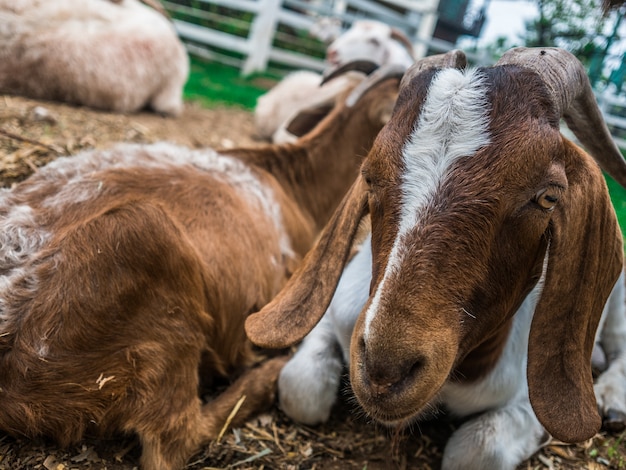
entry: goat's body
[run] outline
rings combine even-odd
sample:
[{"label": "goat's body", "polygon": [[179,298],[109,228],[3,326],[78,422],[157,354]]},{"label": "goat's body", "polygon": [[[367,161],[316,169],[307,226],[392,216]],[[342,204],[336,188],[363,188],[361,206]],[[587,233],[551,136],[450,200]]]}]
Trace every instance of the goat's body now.
[{"label": "goat's body", "polygon": [[272,137],[294,112],[293,103],[301,103],[300,109],[307,106],[310,102],[313,95],[317,92],[322,80],[322,75],[311,71],[301,70],[289,74],[268,92],[258,98],[255,110],[255,124],[260,137],[279,143]]},{"label": "goat's body", "polygon": [[265,305],[280,289],[346,191],[358,168],[358,154],[367,150],[388,118],[397,97],[398,77],[372,83],[370,91],[350,106],[339,103],[318,126],[295,144],[225,151],[191,150],[171,144],[123,145],[58,159],[14,187],[0,192],[0,430],[17,435],[50,437],[64,444],[80,439],[86,429],[101,434],[117,432],[137,434],[143,447],[141,463],[144,470],[178,470],[201,444],[217,436],[235,406],[241,405],[231,425],[238,425],[273,400],[276,380],[285,358],[279,357],[247,371],[215,399],[201,406],[197,388],[219,377],[231,379],[256,360],[242,326],[247,315]]},{"label": "goat's body", "polygon": [[[470,417],[450,438],[445,448],[442,469],[482,469],[486,468],[513,469],[523,460],[528,458],[549,440],[548,434],[539,422],[530,404],[526,376],[528,342],[531,320],[542,288],[539,283],[526,298],[515,315],[502,353],[489,372],[478,381],[462,382],[454,371],[434,401],[425,408],[426,415],[441,406],[459,418]],[[336,400],[344,364],[349,364],[350,341],[357,318],[368,300],[371,281],[371,238],[368,238],[345,269],[331,303],[324,316],[303,342],[292,359],[282,369],[279,379],[279,393],[281,406],[290,417],[300,422],[315,424],[327,421]],[[599,407],[603,410],[626,414],[626,316],[624,310],[624,274],[618,281],[608,302],[603,315],[604,328],[597,331],[598,340],[609,356],[609,368],[597,379],[596,392]]]},{"label": "goat's body", "polygon": [[31,98],[55,100],[120,112],[133,112],[148,106],[156,111],[168,114],[178,114],[182,109],[182,88],[188,75],[188,57],[171,24],[165,17],[135,0],[124,0],[119,3],[100,0],[66,0],[51,2],[32,0],[0,0],[0,92],[23,95]]},{"label": "goat's body", "polygon": [[[253,357],[242,328],[247,314],[268,302],[286,280],[287,268],[300,255],[291,250],[291,233],[283,223],[280,190],[267,175],[259,174],[233,158],[210,151],[191,151],[171,145],[160,144],[149,146],[121,146],[109,151],[95,151],[78,157],[59,159],[13,190],[2,194],[2,267],[0,349],[2,404],[0,408],[0,428],[17,435],[54,437],[64,445],[80,439],[85,430],[138,433],[146,449],[152,441],[166,452],[179,440],[182,455],[219,431],[219,417],[212,428],[204,422],[197,393],[199,363],[203,378],[226,377],[251,364]],[[269,397],[270,374],[256,385]],[[261,400],[250,391],[250,405]],[[169,468],[163,463],[153,468]]]}]

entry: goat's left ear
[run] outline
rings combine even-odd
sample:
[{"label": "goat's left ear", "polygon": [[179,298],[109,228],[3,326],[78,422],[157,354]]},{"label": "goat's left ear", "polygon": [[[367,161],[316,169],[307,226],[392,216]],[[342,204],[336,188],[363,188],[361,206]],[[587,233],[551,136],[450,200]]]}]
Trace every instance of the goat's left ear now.
[{"label": "goat's left ear", "polygon": [[246,319],[245,330],[250,340],[258,346],[276,349],[290,346],[303,339],[313,328],[322,317],[330,303],[343,269],[348,260],[354,239],[357,234],[361,220],[368,212],[368,199],[366,186],[361,176],[359,176],[322,232],[314,247],[309,251],[300,265],[277,296],[260,311],[252,314]]},{"label": "goat's left ear", "polygon": [[590,360],[596,331],[604,306],[623,267],[623,243],[621,234],[602,174],[590,157],[566,141],[566,151],[571,159],[566,168],[569,187],[553,214],[548,260],[544,287],[533,318],[528,347],[528,380],[530,401],[539,420],[551,435],[564,442],[580,442],[592,437],[602,426],[594,394]]}]

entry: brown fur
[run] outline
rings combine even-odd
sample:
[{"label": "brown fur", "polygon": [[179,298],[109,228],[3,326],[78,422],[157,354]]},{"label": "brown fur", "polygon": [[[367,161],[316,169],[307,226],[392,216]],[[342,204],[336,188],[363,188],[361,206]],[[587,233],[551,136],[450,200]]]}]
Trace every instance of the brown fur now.
[{"label": "brown fur", "polygon": [[[588,155],[559,134],[557,108],[541,78],[535,72],[515,66],[502,66],[484,70],[491,89],[491,144],[453,165],[444,185],[420,216],[420,222],[406,238],[404,262],[388,278],[365,344],[363,312],[357,321],[351,341],[351,383],[356,396],[367,412],[383,422],[403,422],[418,415],[432,401],[446,380],[475,380],[492,368],[501,353],[512,316],[541,277],[545,255],[549,253],[546,279],[530,333],[528,376],[531,402],[538,418],[551,434],[564,441],[577,442],[594,435],[600,424],[593,395],[590,359],[594,336],[601,311],[622,267],[622,240],[602,174],[597,165]],[[281,293],[259,313],[246,319],[247,332],[255,343],[283,347],[309,331],[322,315],[332,296],[347,255],[357,220],[369,211],[372,222],[373,279],[371,292],[375,292],[397,233],[400,204],[398,187],[403,169],[399,158],[433,75],[425,71],[404,84],[391,120],[379,135],[361,170],[367,185],[359,179],[325,229],[319,241]],[[559,193],[560,199],[554,212],[544,211],[532,202],[534,194],[547,187]],[[626,165],[611,143],[600,144],[613,164],[623,175]],[[300,306],[311,299],[305,319]]]},{"label": "brown fur", "polygon": [[[243,160],[262,182],[273,189],[294,254],[282,257],[277,251],[279,232],[259,210],[252,209],[234,187],[189,164],[162,168],[131,166],[85,173],[81,184],[97,186],[99,195],[59,207],[46,205],[44,199],[62,190],[67,182],[43,172],[18,185],[11,194],[13,204],[29,204],[40,226],[53,235],[29,267],[33,275],[22,278],[4,301],[12,312],[0,326],[0,430],[26,437],[49,436],[64,446],[80,439],[86,431],[104,434],[121,432],[138,434],[143,448],[141,463],[145,470],[179,469],[199,446],[217,436],[232,409],[242,396],[246,397],[232,425],[237,425],[273,401],[276,379],[285,358],[275,358],[249,370],[256,358],[243,331],[245,316],[265,305],[282,286],[354,178],[359,164],[358,154],[364,155],[387,118],[397,95],[397,78],[381,84],[349,110],[340,105],[313,131],[296,144],[224,152]],[[246,370],[222,395],[203,405],[198,395],[199,386],[210,386],[214,378],[233,378]]]}]

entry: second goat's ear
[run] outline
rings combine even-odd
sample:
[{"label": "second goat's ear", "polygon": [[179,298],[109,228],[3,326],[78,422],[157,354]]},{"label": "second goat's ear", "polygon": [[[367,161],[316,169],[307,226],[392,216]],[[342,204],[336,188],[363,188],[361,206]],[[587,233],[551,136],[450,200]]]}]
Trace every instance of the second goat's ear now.
[{"label": "second goat's ear", "polygon": [[286,131],[298,138],[303,136],[313,130],[333,109],[333,103],[322,105],[303,110],[290,121],[286,128]]},{"label": "second goat's ear", "polygon": [[313,328],[322,317],[331,301],[335,290],[349,256],[352,244],[361,219],[367,212],[367,191],[361,177],[359,176],[323,231],[319,239],[285,286],[274,299],[259,312],[249,316],[245,324],[246,333],[254,344],[267,348],[285,348],[302,340]]}]

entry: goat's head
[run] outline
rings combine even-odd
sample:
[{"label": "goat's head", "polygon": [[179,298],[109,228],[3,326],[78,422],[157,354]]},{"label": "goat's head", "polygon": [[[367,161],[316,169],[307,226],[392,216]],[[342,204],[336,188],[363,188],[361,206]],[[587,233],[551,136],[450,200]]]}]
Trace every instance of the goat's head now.
[{"label": "goat's head", "polygon": [[469,378],[478,376],[476,368],[506,334],[513,314],[532,290],[538,292],[529,341],[527,374],[531,402],[539,420],[557,438],[574,443],[594,435],[600,424],[593,393],[590,359],[596,329],[604,304],[622,268],[622,239],[600,169],[586,153],[559,134],[559,119],[562,115],[602,167],[626,186],[626,165],[601,118],[582,65],[571,54],[559,49],[517,49],[509,51],[494,67],[482,69],[425,68],[419,64],[405,76],[394,112],[363,164],[362,173],[315,246],[284,290],[261,312],[248,318],[247,331],[253,342],[272,347],[284,346],[302,338],[322,315],[330,301],[342,269],[359,219],[369,211],[372,223],[373,273],[370,296],[357,322],[351,344],[351,382],[357,398],[367,412],[383,422],[403,422],[419,415],[445,382],[469,374]]},{"label": "goat's head", "polygon": [[[398,84],[407,68],[392,63],[381,67],[376,63],[368,60],[355,60],[329,70],[324,76],[321,85],[351,73],[360,76],[336,97],[329,96],[301,110],[286,123],[281,138],[285,141],[295,142],[299,138],[315,139],[320,133],[325,133],[328,127],[337,128],[339,121],[343,121],[342,131],[346,134],[345,138],[359,140],[359,134],[374,136],[390,118],[398,93]],[[363,125],[355,126],[345,125],[352,120],[358,120]],[[372,141],[362,143],[364,148],[370,148]],[[370,131],[363,124],[367,122],[371,127]],[[358,135],[346,135],[354,133]],[[371,92],[376,89],[376,93]]]},{"label": "goat's head", "polygon": [[408,56],[413,57],[414,53],[412,44],[403,32],[384,23],[373,20],[361,20],[355,22],[350,28],[331,43],[327,49],[327,59],[330,64],[336,66],[350,61],[368,59],[380,64],[389,63],[390,43],[396,42],[406,49]]}]

